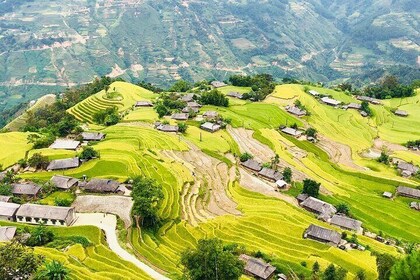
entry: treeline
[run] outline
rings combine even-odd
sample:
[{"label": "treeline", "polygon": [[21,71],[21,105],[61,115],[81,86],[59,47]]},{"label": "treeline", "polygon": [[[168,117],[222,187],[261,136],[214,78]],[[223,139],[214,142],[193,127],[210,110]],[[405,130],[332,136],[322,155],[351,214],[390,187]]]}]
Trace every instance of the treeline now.
[{"label": "treeline", "polygon": [[251,92],[244,94],[243,99],[249,99],[255,101],[263,100],[270,94],[273,92],[276,85],[272,76],[268,74],[256,74],[258,75],[250,76],[238,75],[234,75],[229,78],[229,82],[234,86],[251,87]]}]

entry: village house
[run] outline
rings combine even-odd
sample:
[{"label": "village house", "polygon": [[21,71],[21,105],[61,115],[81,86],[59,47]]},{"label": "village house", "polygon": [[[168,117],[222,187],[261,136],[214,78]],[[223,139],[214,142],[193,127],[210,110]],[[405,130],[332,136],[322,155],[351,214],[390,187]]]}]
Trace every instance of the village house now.
[{"label": "village house", "polygon": [[74,150],[75,150],[79,147],[80,143],[80,141],[71,140],[67,139],[56,139],[53,144],[49,146],[49,148],[54,149]]},{"label": "village house", "polygon": [[420,171],[420,168],[410,163],[399,161],[397,167],[403,177],[409,177],[414,175]]},{"label": "village house", "polygon": [[214,120],[218,118],[219,114],[215,111],[206,111],[203,115],[204,118],[210,120]]},{"label": "village house", "polygon": [[380,105],[381,103],[380,101],[371,97],[365,96],[357,96],[357,99],[361,101],[366,101],[372,104],[376,105]]},{"label": "village house", "polygon": [[185,121],[188,120],[189,116],[189,114],[187,113],[176,113],[172,115],[171,118],[175,120]]},{"label": "village house", "polygon": [[308,113],[304,110],[301,110],[301,109],[295,106],[288,106],[290,105],[286,106],[286,111],[290,113],[299,117],[305,116]]},{"label": "village house", "polygon": [[114,180],[94,178],[84,185],[83,187],[84,191],[99,193],[117,193],[119,190],[120,183],[119,182]]},{"label": "village house", "polygon": [[84,141],[100,141],[104,139],[106,135],[106,134],[99,132],[84,132],[80,134],[82,135],[81,136]]},{"label": "village house", "polygon": [[24,196],[36,198],[39,193],[40,193],[41,189],[42,188],[34,183],[14,183],[10,186],[12,186],[12,191],[13,195],[20,196]]},{"label": "village house", "polygon": [[16,234],[17,228],[12,226],[0,226],[0,242],[10,242],[14,238]]},{"label": "village house", "polygon": [[10,202],[11,201],[11,197],[10,196],[6,196],[0,195],[0,202]]},{"label": "village house", "polygon": [[187,107],[189,106],[185,107],[182,109],[182,113],[193,113],[197,114],[199,112],[199,108],[195,107]]},{"label": "village house", "polygon": [[330,224],[335,225],[343,229],[350,230],[354,231],[360,234],[363,232],[362,226],[362,222],[345,216],[339,215],[335,215],[331,218],[330,223]]},{"label": "village house", "polygon": [[193,93],[189,93],[185,95],[180,98],[181,101],[186,102],[190,102],[194,101],[195,94]]},{"label": "village house", "polygon": [[360,111],[360,115],[363,117],[368,117],[368,113],[364,111]]},{"label": "village house", "polygon": [[63,170],[68,169],[75,168],[79,167],[80,163],[80,161],[78,157],[74,157],[76,158],[59,159],[57,160],[52,160],[49,164],[47,168],[48,171],[59,170]]},{"label": "village house", "polygon": [[309,90],[309,94],[310,94],[315,97],[319,96],[321,94],[316,91],[314,90]]},{"label": "village house", "polygon": [[219,88],[222,87],[227,86],[227,84],[223,82],[217,81],[213,81],[209,84],[215,88]]},{"label": "village house", "polygon": [[287,127],[281,130],[282,132],[295,137],[300,137],[303,133],[304,132],[293,128]]},{"label": "village house", "polygon": [[201,108],[202,106],[202,105],[194,101],[190,101],[192,102],[187,102],[187,107],[194,108]]},{"label": "village house", "polygon": [[0,220],[7,221],[14,221],[16,212],[19,208],[20,206],[19,204],[4,202],[0,202]]},{"label": "village house", "polygon": [[327,97],[323,97],[322,96],[321,101],[324,103],[331,106],[337,106],[341,104],[341,102],[337,100]]},{"label": "village house", "polygon": [[247,161],[243,162],[241,162],[241,165],[246,168],[252,171],[259,172],[262,168],[261,164],[258,162],[252,159],[248,159]]},{"label": "village house", "polygon": [[200,127],[202,129],[207,131],[212,132],[212,133],[217,131],[220,130],[221,126],[218,124],[213,123],[209,122],[207,122],[203,123]]},{"label": "village house", "polygon": [[401,110],[397,110],[393,113],[397,116],[406,117],[409,115],[407,111]]},{"label": "village house", "polygon": [[279,180],[278,180],[275,182],[277,187],[280,189],[282,189],[286,187],[287,186],[287,182],[281,179]]},{"label": "village house", "polygon": [[243,99],[243,94],[242,94],[238,92],[229,92],[227,95],[227,96],[239,99]]},{"label": "village house", "polygon": [[178,126],[174,125],[164,124],[160,124],[156,126],[156,129],[163,132],[176,132],[174,133],[178,132]]},{"label": "village house", "polygon": [[135,103],[135,107],[153,107],[153,103],[149,101],[138,101]]},{"label": "village house", "polygon": [[276,268],[273,266],[267,263],[261,259],[254,258],[250,256],[243,254],[239,255],[239,259],[245,263],[245,265],[244,270],[246,275],[260,279],[264,280],[271,279],[274,275]]},{"label": "village house", "polygon": [[389,198],[389,199],[393,197],[393,194],[390,192],[384,192],[382,195],[383,197],[388,198]]},{"label": "village house", "polygon": [[306,200],[309,196],[309,195],[305,193],[301,193],[295,198],[297,199],[299,204]]},{"label": "village house", "polygon": [[347,105],[346,108],[349,109],[353,109],[360,110],[361,108],[361,104],[355,103],[351,103]]},{"label": "village house", "polygon": [[418,199],[420,199],[420,189],[417,189],[401,186],[400,185],[397,189],[397,194],[401,196],[413,198]]},{"label": "village house", "polygon": [[283,179],[283,177],[282,173],[279,172],[270,168],[264,167],[259,171],[258,175],[270,181],[275,182],[279,180]]},{"label": "village house", "polygon": [[411,202],[410,204],[410,208],[415,209],[413,210],[418,210],[419,212],[420,208],[420,202]]},{"label": "village house", "polygon": [[79,180],[75,178],[66,176],[58,175],[54,175],[49,181],[59,189],[66,190],[68,190],[72,188],[77,187]]},{"label": "village house", "polygon": [[22,204],[16,213],[16,221],[26,223],[32,224],[36,224],[55,225],[70,226],[74,221],[76,217],[74,208],[70,207],[62,207],[45,205],[31,204]]},{"label": "village house", "polygon": [[315,213],[320,216],[318,217],[323,219],[331,217],[331,216],[337,212],[337,209],[332,205],[316,198],[309,196],[308,198],[303,201],[300,205],[307,210]]},{"label": "village house", "polygon": [[340,244],[341,240],[341,234],[333,230],[332,230],[318,226],[311,224],[308,228],[304,233],[304,238],[308,238],[325,243],[331,244],[332,245],[337,246]]}]

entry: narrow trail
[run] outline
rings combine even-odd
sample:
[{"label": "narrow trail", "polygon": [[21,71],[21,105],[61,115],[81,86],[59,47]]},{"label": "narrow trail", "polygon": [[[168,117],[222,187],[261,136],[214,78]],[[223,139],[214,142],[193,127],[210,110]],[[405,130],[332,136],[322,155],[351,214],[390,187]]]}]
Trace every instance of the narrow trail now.
[{"label": "narrow trail", "polygon": [[117,220],[115,215],[99,213],[77,213],[77,219],[73,226],[85,226],[83,225],[95,226],[99,228],[105,232],[107,242],[111,250],[123,259],[132,263],[142,270],[147,274],[154,279],[159,280],[168,280],[170,279],[155,270],[151,267],[137,259],[136,257],[128,252],[120,246],[117,236],[116,232]]}]

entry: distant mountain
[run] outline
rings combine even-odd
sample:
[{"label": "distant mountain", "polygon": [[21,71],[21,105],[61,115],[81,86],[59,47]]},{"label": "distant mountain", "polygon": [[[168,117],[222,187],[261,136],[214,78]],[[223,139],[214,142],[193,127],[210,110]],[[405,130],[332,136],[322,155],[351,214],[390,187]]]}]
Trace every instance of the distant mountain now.
[{"label": "distant mountain", "polygon": [[416,0],[355,0],[351,1],[325,0],[290,1],[284,0],[183,0],[60,0],[0,0],[0,110],[62,88],[90,81],[95,76],[109,75],[114,77],[119,75],[128,80],[145,80],[164,86],[179,78],[194,80],[214,78],[222,79],[233,73],[268,72],[277,77],[290,76],[324,82],[348,78],[365,79],[367,72],[380,71],[397,65],[402,69],[412,69],[415,77],[420,63],[420,7]]}]

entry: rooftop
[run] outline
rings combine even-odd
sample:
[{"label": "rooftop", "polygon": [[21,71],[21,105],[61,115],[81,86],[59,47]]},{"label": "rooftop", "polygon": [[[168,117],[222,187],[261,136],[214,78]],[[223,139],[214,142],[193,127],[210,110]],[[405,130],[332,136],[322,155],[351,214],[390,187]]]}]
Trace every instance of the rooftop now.
[{"label": "rooftop", "polygon": [[241,254],[239,258],[241,260],[245,262],[245,271],[251,274],[260,278],[261,279],[268,279],[272,276],[276,269],[275,267],[267,263],[261,259],[254,258],[250,256],[243,254]]},{"label": "rooftop", "polygon": [[153,103],[149,101],[138,101],[135,103],[135,107],[152,107],[153,105]]},{"label": "rooftop", "polygon": [[176,113],[172,115],[171,118],[177,120],[188,120],[189,116],[189,114],[187,113]]},{"label": "rooftop", "polygon": [[13,217],[17,210],[20,206],[19,204],[4,202],[0,202],[0,216],[9,217]]},{"label": "rooftop", "polygon": [[88,191],[99,192],[116,192],[120,184],[119,182],[114,180],[94,178],[88,182],[84,187],[84,189]]},{"label": "rooftop", "polygon": [[210,83],[212,84],[211,85],[216,88],[223,87],[223,86],[227,86],[228,85],[223,82],[218,81],[214,81]]},{"label": "rooftop", "polygon": [[64,207],[44,205],[32,204],[24,204],[17,210],[16,216],[23,217],[28,217],[44,219],[65,220],[70,212],[73,208],[69,207]]},{"label": "rooftop", "polygon": [[361,228],[362,222],[359,221],[345,216],[339,215],[334,215],[331,219],[330,223],[338,226],[356,231],[359,231]]},{"label": "rooftop", "polygon": [[220,125],[209,122],[207,122],[203,124],[200,127],[203,129],[210,131],[216,131],[220,129]]},{"label": "rooftop", "polygon": [[57,188],[62,189],[69,189],[77,184],[79,181],[78,179],[71,177],[59,175],[54,175],[50,180],[50,182],[54,184]]},{"label": "rooftop", "polygon": [[6,196],[0,195],[0,202],[9,202],[11,198],[10,196]]},{"label": "rooftop", "polygon": [[13,183],[12,186],[12,193],[16,195],[29,195],[34,196],[38,194],[40,192],[41,188],[41,187],[33,183]]},{"label": "rooftop", "polygon": [[260,171],[262,168],[261,164],[258,162],[252,159],[248,159],[247,161],[243,162],[241,162],[241,165],[252,170],[256,171]]},{"label": "rooftop", "polygon": [[332,230],[318,226],[311,224],[307,230],[305,231],[305,235],[320,240],[333,243],[337,245],[341,242],[341,234],[333,230]]},{"label": "rooftop", "polygon": [[299,130],[293,128],[287,127],[281,130],[282,132],[296,137],[301,136],[303,132]]},{"label": "rooftop", "polygon": [[394,113],[395,115],[400,116],[408,116],[408,112],[403,110],[396,110]]},{"label": "rooftop", "polygon": [[56,139],[55,142],[48,148],[55,149],[59,149],[72,150],[76,150],[80,144],[80,142],[78,141],[66,139]]},{"label": "rooftop", "polygon": [[178,126],[165,124],[161,124],[157,126],[156,129],[164,132],[178,132]]},{"label": "rooftop", "polygon": [[102,140],[105,136],[105,134],[100,132],[83,132],[81,135],[83,139],[83,140],[88,141],[98,141]]},{"label": "rooftop", "polygon": [[307,112],[305,110],[301,110],[301,109],[295,106],[290,106],[285,110],[290,113],[297,116],[305,116]]},{"label": "rooftop", "polygon": [[47,168],[47,170],[58,170],[74,168],[78,167],[80,164],[79,158],[77,157],[73,158],[63,159],[53,160],[51,161]]},{"label": "rooftop", "polygon": [[418,198],[420,198],[420,189],[417,189],[401,186],[400,185],[397,189],[397,193],[404,196],[408,196]]},{"label": "rooftop", "polygon": [[17,228],[12,226],[1,226],[0,229],[0,242],[7,242],[11,241],[14,237],[16,233]]},{"label": "rooftop", "polygon": [[302,202],[301,205],[302,206],[310,209],[321,214],[327,215],[331,215],[336,213],[337,212],[336,208],[332,205],[328,203],[313,197],[309,197]]},{"label": "rooftop", "polygon": [[327,97],[322,97],[321,100],[325,103],[329,105],[337,106],[337,105],[341,104],[341,102],[337,100]]},{"label": "rooftop", "polygon": [[283,179],[283,177],[282,173],[279,172],[270,168],[265,167],[261,169],[261,170],[258,174],[261,176],[268,178],[275,181]]}]

